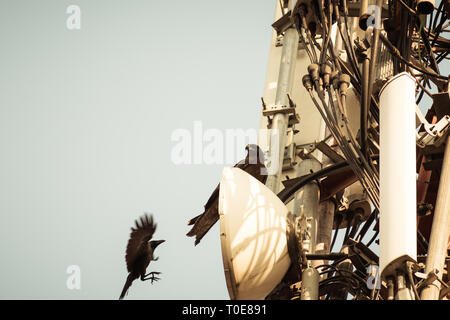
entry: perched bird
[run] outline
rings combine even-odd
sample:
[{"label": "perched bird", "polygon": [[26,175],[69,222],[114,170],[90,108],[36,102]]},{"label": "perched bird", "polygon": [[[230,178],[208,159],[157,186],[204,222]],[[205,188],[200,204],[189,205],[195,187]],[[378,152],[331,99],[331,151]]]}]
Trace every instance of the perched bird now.
[{"label": "perched bird", "polygon": [[145,214],[144,216],[140,217],[140,221],[135,220],[135,227],[131,227],[131,232],[126,251],[126,263],[129,274],[119,299],[123,299],[134,280],[140,278],[142,281],[151,280],[151,283],[160,279],[155,276],[161,273],[159,272],[151,272],[146,275],[146,270],[151,261],[155,261],[159,259],[154,257],[154,250],[162,243],[166,240],[151,240],[156,229],[157,224],[153,222],[153,216]]},{"label": "perched bird", "polygon": [[[208,200],[204,207],[205,209],[203,213],[189,220],[188,225],[193,225],[192,229],[186,235],[190,237],[196,236],[195,245],[197,245],[204,236],[217,221],[219,219],[218,206],[220,183],[215,189]],[[264,184],[267,178],[267,171],[264,162],[264,154],[258,146],[254,144],[246,145],[247,154],[246,158],[234,166],[245,171]]]}]

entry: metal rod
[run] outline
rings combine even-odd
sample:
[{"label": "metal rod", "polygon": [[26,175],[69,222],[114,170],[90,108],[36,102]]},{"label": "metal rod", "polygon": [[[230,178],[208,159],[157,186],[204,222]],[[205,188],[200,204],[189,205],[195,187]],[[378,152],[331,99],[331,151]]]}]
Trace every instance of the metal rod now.
[{"label": "metal rod", "polygon": [[[320,192],[319,187],[315,181],[314,181],[307,184],[300,190],[295,199],[293,212],[296,217],[300,217],[304,216],[306,220],[307,226],[308,239],[303,239],[302,247],[306,252],[311,254],[315,253],[316,240],[318,220],[318,211],[320,196]],[[316,172],[321,170],[321,164],[317,160],[307,159],[298,164],[296,176],[300,177],[311,173],[311,171]]]},{"label": "metal rod", "polygon": [[[320,192],[319,187],[316,182],[310,182],[303,187],[298,194],[294,202],[294,215],[297,216],[297,221],[305,220],[306,230],[297,230],[297,234],[302,234],[300,245],[304,253],[313,254],[315,253],[318,219],[318,211],[320,196]],[[302,273],[302,292],[301,296],[302,300],[318,300],[319,272],[310,264]],[[321,167],[321,163],[314,159],[305,159],[298,165],[296,174],[298,177],[306,175],[312,171],[315,172],[320,171]],[[296,226],[301,228],[301,224],[296,222]]]},{"label": "metal rod", "polygon": [[[315,253],[316,254],[307,256],[307,260],[313,260],[312,263],[320,273],[324,269],[317,267],[324,264],[328,264],[328,260],[337,260],[343,257],[342,255],[334,253],[330,254],[331,237],[333,228],[334,216],[335,208],[335,204],[332,200],[328,200],[319,204],[318,213],[318,218],[317,235]],[[326,278],[327,274],[321,276],[321,280]]]},{"label": "metal rod", "polygon": [[[298,32],[295,28],[291,28],[285,31],[283,42],[283,46],[280,65],[275,102],[275,105],[279,107],[288,105],[287,95],[291,92],[293,84],[299,40]],[[284,113],[275,113],[272,122],[272,130],[275,134],[271,136],[271,140],[269,146],[269,154],[271,165],[276,167],[271,170],[269,166],[269,175],[265,185],[275,193],[279,192],[284,153],[286,138],[286,134],[288,123],[288,116]],[[291,10],[297,1],[292,1],[289,7]],[[272,140],[277,138],[277,142]]]},{"label": "metal rod", "polygon": [[[450,135],[447,139],[441,173],[436,205],[433,220],[425,272],[428,273],[436,269],[438,270],[438,276],[441,280],[445,262],[445,258],[447,254],[447,249],[450,232]],[[435,300],[439,299],[440,284],[438,280],[436,281],[422,290],[421,294],[421,298],[425,300]]]},{"label": "metal rod", "polygon": [[[365,65],[368,63],[366,58],[364,61],[364,73],[369,73],[366,75],[364,75],[364,82],[367,81],[367,84],[363,83],[363,87],[366,86],[367,91],[364,92],[364,106],[361,112],[361,149],[365,157],[367,157],[367,139],[368,111],[370,107],[370,103],[373,89],[373,85],[375,80],[375,69],[378,55],[379,39],[381,24],[381,14],[375,17],[376,21],[375,26],[373,30],[373,34],[371,46],[371,50],[370,65]],[[380,14],[382,11],[382,0],[377,0],[376,5],[379,9]]]},{"label": "metal rod", "polygon": [[328,200],[320,203],[319,207],[318,228],[317,233],[316,248],[315,252],[318,254],[327,254],[330,252],[331,238],[333,228],[335,207],[335,203],[331,200]]},{"label": "metal rod", "polygon": [[403,272],[398,272],[396,279],[397,289],[396,295],[395,296],[395,300],[413,300],[411,291],[409,288],[408,284],[407,284],[405,276]]},{"label": "metal rod", "polygon": [[319,272],[313,267],[308,267],[303,271],[302,276],[301,300],[318,300],[319,296],[319,277],[320,279]]},{"label": "metal rod", "polygon": [[364,24],[365,25],[367,29],[367,18],[366,16],[368,8],[368,0],[361,0],[360,12],[359,17],[359,25],[361,28]]},{"label": "metal rod", "polygon": [[370,73],[370,65],[369,58],[365,57],[363,61],[362,72],[363,79],[361,89],[361,101],[360,124],[360,136],[361,150],[365,158],[367,154],[367,124],[368,118],[369,100],[370,94],[369,96],[370,87],[369,83]]}]

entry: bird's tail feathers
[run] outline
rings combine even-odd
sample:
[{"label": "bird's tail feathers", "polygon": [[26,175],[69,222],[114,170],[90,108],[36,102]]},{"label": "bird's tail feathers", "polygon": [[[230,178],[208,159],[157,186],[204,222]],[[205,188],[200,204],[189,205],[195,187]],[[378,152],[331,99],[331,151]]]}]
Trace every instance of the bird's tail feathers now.
[{"label": "bird's tail feathers", "polygon": [[189,237],[194,237],[195,235],[195,244],[193,245],[197,246],[200,242],[201,240],[206,234],[213,226],[218,219],[218,218],[211,221],[212,220],[207,220],[194,225],[190,231],[186,234]]},{"label": "bird's tail feathers", "polygon": [[195,217],[190,219],[187,224],[188,225],[194,225],[199,218],[204,214],[204,212],[199,215]]},{"label": "bird's tail feathers", "polygon": [[135,278],[132,275],[132,273],[130,273],[127,278],[127,279],[120,296],[119,299],[120,300],[122,300],[125,296],[127,294],[128,290]]},{"label": "bird's tail feathers", "polygon": [[196,220],[194,225],[190,231],[187,234],[188,237],[196,237],[195,245],[197,245],[204,236],[219,219],[217,204],[210,207],[201,215]]},{"label": "bird's tail feathers", "polygon": [[188,221],[188,225],[192,225],[192,227],[190,231],[186,234],[186,236],[191,237],[196,236],[198,232],[199,226],[199,225],[203,224],[200,222],[204,217],[204,216],[207,211],[206,211],[201,214],[193,218]]}]

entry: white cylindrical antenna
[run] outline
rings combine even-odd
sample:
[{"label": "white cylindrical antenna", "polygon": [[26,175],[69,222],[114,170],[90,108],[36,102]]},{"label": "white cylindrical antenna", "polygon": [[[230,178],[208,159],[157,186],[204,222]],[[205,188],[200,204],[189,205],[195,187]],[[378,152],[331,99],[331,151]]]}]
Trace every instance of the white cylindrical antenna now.
[{"label": "white cylindrical antenna", "polygon": [[416,216],[416,152],[415,111],[416,107],[415,98],[415,79],[404,71],[391,79],[384,85],[380,93],[380,241],[380,269],[383,277],[395,276],[395,270],[400,267],[408,260],[416,260],[417,251]]}]

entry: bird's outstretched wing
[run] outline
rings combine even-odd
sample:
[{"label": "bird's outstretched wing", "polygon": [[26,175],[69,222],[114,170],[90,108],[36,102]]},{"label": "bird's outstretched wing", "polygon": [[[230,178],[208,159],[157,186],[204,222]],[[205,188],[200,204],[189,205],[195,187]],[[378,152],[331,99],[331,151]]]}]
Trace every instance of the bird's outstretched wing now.
[{"label": "bird's outstretched wing", "polygon": [[145,214],[144,216],[141,216],[139,220],[135,220],[135,227],[131,228],[132,232],[131,232],[126,251],[126,261],[128,273],[132,271],[132,267],[134,263],[136,258],[142,250],[147,250],[146,244],[152,237],[156,229],[157,224],[153,222],[153,216]]}]

